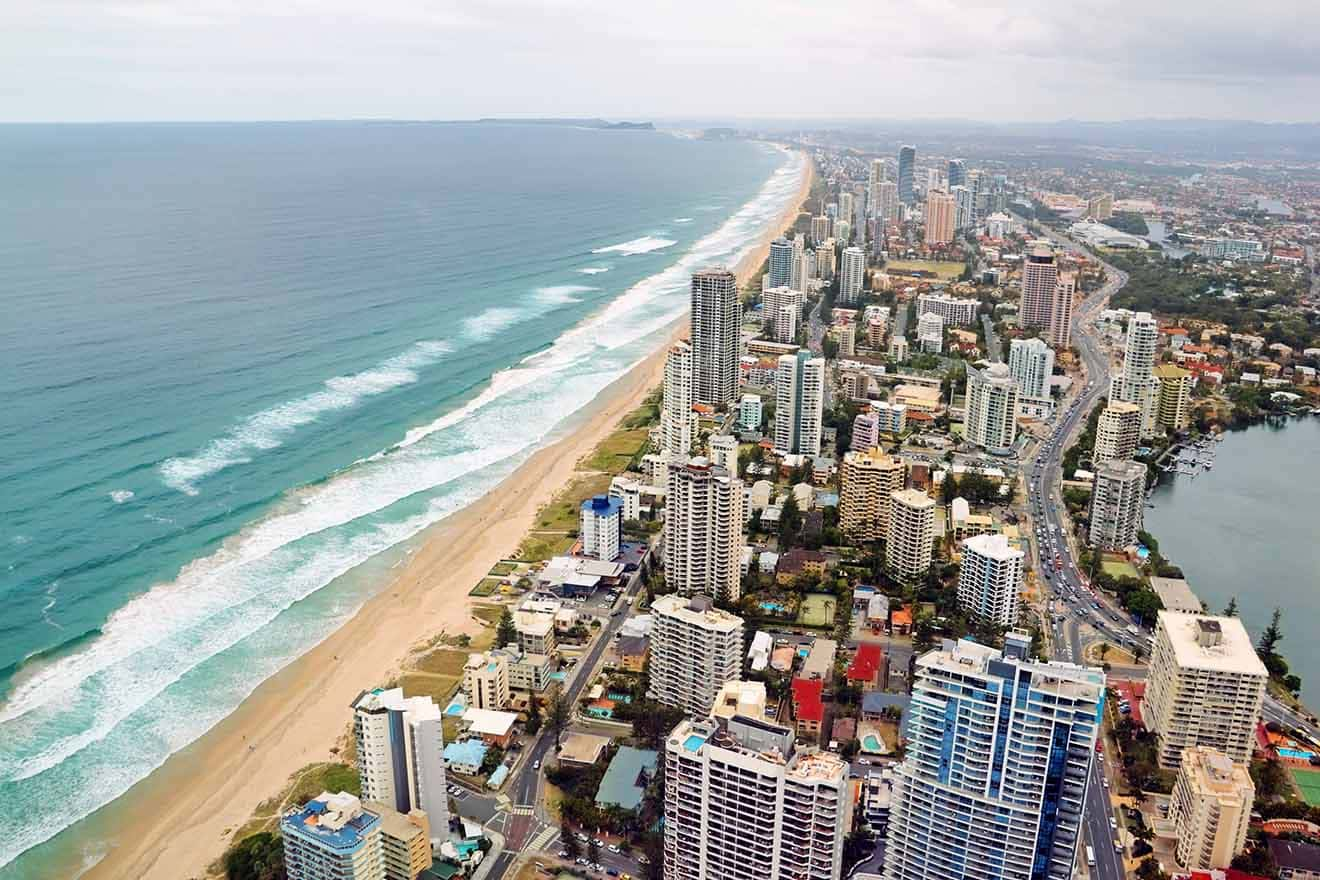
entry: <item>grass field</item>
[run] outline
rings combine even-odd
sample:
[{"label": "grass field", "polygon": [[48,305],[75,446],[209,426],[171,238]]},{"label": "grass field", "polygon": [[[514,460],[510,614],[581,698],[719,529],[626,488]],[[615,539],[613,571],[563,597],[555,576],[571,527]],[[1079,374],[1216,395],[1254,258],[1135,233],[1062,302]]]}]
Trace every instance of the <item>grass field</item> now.
[{"label": "grass field", "polygon": [[470,596],[477,597],[485,597],[493,595],[497,590],[501,582],[502,578],[496,578],[488,577],[482,579],[469,593]]},{"label": "grass field", "polygon": [[612,474],[624,471],[646,442],[649,433],[647,428],[639,428],[619,430],[607,436],[580,464],[583,469],[606,472]]},{"label": "grass field", "polygon": [[952,280],[961,275],[965,267],[963,263],[959,262],[916,260],[891,260],[886,263],[885,270],[904,271],[923,271],[933,273],[943,280]]},{"label": "grass field", "polygon": [[1295,768],[1290,768],[1295,783],[1303,798],[1310,807],[1320,806],[1320,771]]},{"label": "grass field", "polygon": [[826,627],[833,624],[836,610],[837,600],[834,596],[822,594],[809,594],[803,598],[797,620],[802,625],[817,627]]},{"label": "grass field", "polygon": [[566,531],[578,529],[580,523],[580,506],[582,501],[595,495],[607,492],[612,478],[609,474],[590,474],[576,476],[571,483],[555,496],[554,500],[539,511],[537,521],[537,529]]},{"label": "grass field", "polygon": [[1140,574],[1137,570],[1130,562],[1110,559],[1105,559],[1102,563],[1102,569],[1105,573],[1115,577],[1126,577],[1139,578]]}]

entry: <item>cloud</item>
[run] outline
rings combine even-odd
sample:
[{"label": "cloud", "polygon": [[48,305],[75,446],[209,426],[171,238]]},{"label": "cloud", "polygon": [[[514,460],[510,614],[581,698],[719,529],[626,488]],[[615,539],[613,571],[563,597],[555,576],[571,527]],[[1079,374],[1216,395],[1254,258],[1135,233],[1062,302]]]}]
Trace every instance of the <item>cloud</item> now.
[{"label": "cloud", "polygon": [[1313,0],[1267,0],[1212,9],[1191,0],[1020,0],[1012,3],[971,0],[838,0],[822,4],[776,0],[681,1],[661,6],[603,0],[371,0],[13,0],[0,6],[0,119],[217,119],[363,117],[454,118],[483,115],[603,115],[637,117],[970,117],[990,120],[1198,115],[1290,120],[1315,118],[1314,95],[1320,80],[1320,28],[1299,26],[1313,17]]}]

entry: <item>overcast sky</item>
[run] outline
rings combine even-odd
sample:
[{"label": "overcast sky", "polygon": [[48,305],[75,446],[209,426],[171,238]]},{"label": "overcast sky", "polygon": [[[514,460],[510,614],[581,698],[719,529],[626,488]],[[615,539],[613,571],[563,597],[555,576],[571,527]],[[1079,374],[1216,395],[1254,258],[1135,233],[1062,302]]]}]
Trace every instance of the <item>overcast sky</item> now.
[{"label": "overcast sky", "polygon": [[370,117],[445,119],[492,115],[603,116],[613,118],[961,118],[1003,121],[1197,116],[1278,121],[1320,120],[1320,21],[1316,0],[1260,0],[1234,4],[1187,0],[1020,0],[1008,4],[959,0],[678,0],[669,4],[619,0],[464,0],[0,0],[0,121],[292,119]]}]

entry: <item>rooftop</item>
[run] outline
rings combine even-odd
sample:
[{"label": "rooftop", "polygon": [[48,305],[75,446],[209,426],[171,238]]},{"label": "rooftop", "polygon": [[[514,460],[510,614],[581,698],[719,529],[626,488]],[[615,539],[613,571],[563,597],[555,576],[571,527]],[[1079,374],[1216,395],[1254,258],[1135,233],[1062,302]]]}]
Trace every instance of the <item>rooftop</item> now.
[{"label": "rooftop", "polygon": [[346,792],[335,794],[324,792],[302,806],[284,815],[281,820],[281,827],[284,833],[311,839],[324,848],[350,853],[362,844],[366,836],[380,821],[377,816],[363,810],[360,799]]},{"label": "rooftop", "polygon": [[1170,611],[1194,614],[1199,614],[1204,610],[1199,599],[1190,588],[1186,580],[1181,578],[1154,577],[1150,578],[1152,588],[1161,600],[1165,609]]},{"label": "rooftop", "polygon": [[875,678],[880,669],[884,659],[883,651],[879,645],[872,643],[862,643],[858,648],[847,670],[846,676],[849,681],[869,681]]},{"label": "rooftop", "polygon": [[657,615],[672,617],[704,628],[730,631],[741,628],[743,623],[742,618],[715,607],[709,598],[704,596],[685,597],[677,594],[669,594],[657,598],[652,605],[652,612]]},{"label": "rooftop", "polygon": [[484,735],[499,736],[507,735],[511,730],[518,717],[517,713],[475,708],[468,708],[463,715],[463,720],[472,732]]},{"label": "rooftop", "polygon": [[1007,537],[1002,534],[983,534],[966,539],[963,543],[964,548],[986,558],[998,561],[1004,561],[1023,558],[1025,554],[1020,550],[1011,546]]},{"label": "rooftop", "polygon": [[562,742],[562,748],[559,756],[560,760],[581,764],[593,764],[598,761],[601,755],[610,742],[610,738],[591,734],[573,732],[564,736]]},{"label": "rooftop", "polygon": [[1268,675],[1241,621],[1234,617],[1221,617],[1161,611],[1158,617],[1158,628],[1167,633],[1177,663],[1180,667],[1257,676],[1263,679]]},{"label": "rooftop", "polygon": [[595,803],[601,807],[616,805],[624,809],[635,809],[641,804],[647,782],[656,769],[658,752],[640,749],[622,745],[611,761],[600,783]]},{"label": "rooftop", "polygon": [[811,722],[822,722],[824,715],[824,711],[822,698],[824,682],[820,679],[807,679],[794,677],[791,684],[795,717],[799,720]]}]

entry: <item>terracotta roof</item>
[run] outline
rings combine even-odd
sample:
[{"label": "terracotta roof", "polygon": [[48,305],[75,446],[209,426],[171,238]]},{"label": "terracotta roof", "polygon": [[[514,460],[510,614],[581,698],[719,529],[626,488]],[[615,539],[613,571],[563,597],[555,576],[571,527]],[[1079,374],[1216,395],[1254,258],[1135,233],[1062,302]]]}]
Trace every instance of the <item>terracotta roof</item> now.
[{"label": "terracotta roof", "polygon": [[911,606],[904,606],[894,610],[891,615],[891,622],[895,625],[911,625],[913,622],[913,615]]},{"label": "terracotta roof", "polygon": [[883,652],[879,645],[871,643],[862,643],[858,648],[846,673],[846,678],[850,681],[870,681],[874,679],[878,672],[883,661]]},{"label": "terracotta roof", "polygon": [[791,683],[793,698],[794,715],[798,720],[822,722],[824,713],[822,698],[824,682],[818,679],[804,679],[795,677]]}]

